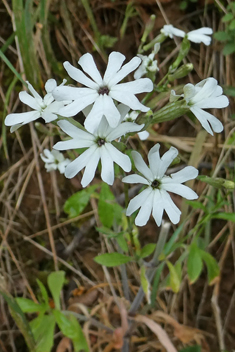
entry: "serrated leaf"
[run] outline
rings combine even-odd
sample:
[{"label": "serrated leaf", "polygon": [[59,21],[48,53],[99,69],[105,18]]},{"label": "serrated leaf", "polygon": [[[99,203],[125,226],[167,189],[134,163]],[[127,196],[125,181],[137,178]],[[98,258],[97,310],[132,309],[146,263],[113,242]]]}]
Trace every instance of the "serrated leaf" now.
[{"label": "serrated leaf", "polygon": [[139,257],[140,255],[140,258],[144,258],[147,257],[153,253],[156,247],[156,244],[150,243],[146,245],[141,249],[140,253]]},{"label": "serrated leaf", "polygon": [[39,316],[30,322],[30,324],[36,343],[36,352],[50,352],[54,344],[54,338],[55,322],[56,324],[55,319],[53,315],[39,315]]},{"label": "serrated leaf", "polygon": [[173,266],[171,262],[167,261],[166,263],[168,267],[170,276],[169,280],[170,286],[173,292],[177,293],[179,291],[180,285],[180,278],[178,273],[175,267],[176,266]]},{"label": "serrated leaf", "polygon": [[64,205],[64,211],[67,215],[68,213],[69,218],[73,218],[81,214],[88,204],[90,199],[91,194],[93,193],[98,186],[99,185],[93,185],[91,186],[86,188],[78,192],[77,192],[67,199],[67,200]]},{"label": "serrated leaf", "polygon": [[209,285],[210,285],[214,284],[217,279],[218,279],[220,272],[219,266],[217,262],[214,257],[210,254],[202,250],[201,251],[201,257],[205,263],[207,268],[208,275],[208,279]]},{"label": "serrated leaf", "polygon": [[222,22],[227,22],[231,21],[234,17],[232,13],[229,13],[225,15],[222,17]]},{"label": "serrated leaf", "polygon": [[235,53],[235,44],[234,42],[230,42],[226,44],[223,50],[223,55],[229,55],[233,53],[234,51]]},{"label": "serrated leaf", "polygon": [[189,253],[187,263],[187,269],[188,275],[190,282],[190,284],[194,283],[198,278],[201,273],[203,266],[203,262],[201,258],[201,251],[194,242],[192,244],[189,248]]},{"label": "serrated leaf", "polygon": [[45,310],[45,304],[44,306],[34,302],[34,301],[31,300],[26,298],[19,297],[15,299],[17,303],[23,312],[26,313],[44,312]]},{"label": "serrated leaf", "polygon": [[55,305],[55,308],[59,310],[60,308],[60,293],[64,284],[65,276],[65,272],[63,271],[56,271],[58,272],[53,272],[49,275],[47,280],[49,288],[53,297]]},{"label": "serrated leaf", "polygon": [[129,256],[123,254],[117,253],[106,253],[95,257],[94,260],[99,264],[103,265],[107,267],[112,267],[117,266],[128,263],[129,262],[133,260],[133,258]]},{"label": "serrated leaf", "polygon": [[140,277],[141,281],[141,285],[146,297],[148,303],[150,304],[151,300],[150,299],[150,284],[146,275],[146,267],[142,266],[141,269],[141,273]]}]

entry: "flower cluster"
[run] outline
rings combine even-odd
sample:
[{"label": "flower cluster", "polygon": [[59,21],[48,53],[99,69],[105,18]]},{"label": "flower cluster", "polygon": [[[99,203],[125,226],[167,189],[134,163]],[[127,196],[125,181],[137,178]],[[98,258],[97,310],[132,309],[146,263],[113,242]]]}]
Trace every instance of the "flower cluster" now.
[{"label": "flower cluster", "polygon": [[[107,67],[103,77],[99,72],[91,54],[87,53],[80,58],[78,62],[80,68],[76,68],[68,62],[64,62],[64,67],[70,77],[77,82],[79,86],[65,86],[66,80],[58,87],[54,79],[49,79],[45,85],[46,94],[43,99],[27,81],[27,85],[31,95],[24,91],[20,93],[19,97],[32,111],[8,114],[4,123],[14,131],[21,126],[42,117],[46,123],[53,122],[67,137],[55,144],[52,151],[45,149],[41,157],[44,162],[47,171],[58,170],[68,178],[72,178],[84,169],[81,181],[82,186],[86,187],[94,179],[99,162],[101,166],[101,180],[112,186],[115,178],[114,163],[126,172],[131,172],[131,159],[125,152],[126,145],[119,140],[127,142],[129,134],[138,133],[141,140],[147,139],[149,135],[144,124],[138,124],[136,120],[139,114],[151,110],[135,96],[141,93],[151,93],[154,88],[153,81],[158,68],[155,56],[160,46],[157,42],[152,53],[147,56],[139,54],[124,65],[125,56],[118,52],[113,52],[109,55]],[[151,214],[159,227],[161,224],[164,210],[174,225],[179,222],[181,212],[172,200],[168,192],[174,193],[191,200],[198,197],[196,193],[182,183],[197,177],[198,172],[194,167],[190,166],[168,176],[167,169],[179,153],[173,146],[160,158],[160,144],[155,144],[148,154],[149,168],[138,152],[132,150],[132,156],[136,168],[139,173],[126,176],[121,180],[125,183],[139,183],[144,185],[145,189],[130,201],[126,213],[129,216],[139,209],[135,222],[139,227],[145,225]],[[204,128],[211,134],[223,131],[223,126],[220,121],[202,109],[209,108],[220,108],[228,106],[228,99],[222,93],[222,89],[214,78],[209,78],[195,85],[188,84],[184,87],[182,95],[178,95],[172,90],[170,99],[171,103],[181,99],[189,110],[196,116]],[[186,33],[170,25],[165,25],[161,31],[165,37],[174,35],[187,38],[196,43],[202,42],[209,45],[211,38],[207,35],[212,33],[211,28],[202,28],[198,30]],[[65,158],[59,151],[75,149],[79,155],[72,161]],[[84,127],[77,123],[74,117],[81,111],[84,115]],[[124,78],[135,70],[133,81],[122,82]],[[140,78],[145,75],[152,78]]]}]

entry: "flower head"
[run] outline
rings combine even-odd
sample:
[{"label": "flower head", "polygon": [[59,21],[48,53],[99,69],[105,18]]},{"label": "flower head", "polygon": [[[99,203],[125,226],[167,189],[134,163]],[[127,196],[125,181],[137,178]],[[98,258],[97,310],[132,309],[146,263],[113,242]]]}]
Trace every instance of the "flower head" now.
[{"label": "flower head", "polygon": [[114,181],[114,162],[120,166],[124,171],[129,172],[131,169],[131,162],[128,156],[122,153],[112,145],[112,141],[128,133],[138,131],[143,128],[143,125],[138,125],[130,122],[126,122],[121,124],[115,128],[111,128],[108,124],[106,119],[103,117],[100,123],[94,133],[91,133],[78,128],[66,120],[59,121],[58,124],[62,130],[72,138],[71,140],[64,141],[56,143],[53,148],[59,150],[64,150],[82,148],[87,148],[84,152],[67,166],[65,170],[65,175],[68,179],[73,177],[84,168],[85,168],[81,183],[84,188],[91,182],[94,177],[99,160],[101,160],[101,179],[108,184],[112,185]]},{"label": "flower head", "polygon": [[135,79],[139,79],[140,78],[148,72],[155,73],[160,70],[159,69],[157,65],[157,60],[154,60],[155,56],[159,50],[160,49],[160,45],[161,44],[157,43],[154,45],[154,49],[153,51],[150,55],[146,56],[145,55],[137,54],[137,56],[141,58],[142,62],[138,69],[135,71],[134,76]]},{"label": "flower head", "polygon": [[[133,122],[135,121],[139,114],[140,113],[136,111],[132,111],[127,113],[126,113],[123,118],[123,121]],[[142,140],[146,140],[149,136],[149,132],[145,131],[142,131],[137,133],[141,141]]]},{"label": "flower head", "polygon": [[174,27],[174,26],[170,24],[168,25],[164,25],[162,29],[161,28],[161,33],[165,35],[167,37],[173,38],[173,34],[174,36],[183,37],[184,37],[186,33],[183,31]]},{"label": "flower head", "polygon": [[159,227],[162,221],[163,211],[165,210],[172,223],[176,224],[179,222],[181,212],[172,200],[168,192],[172,192],[190,200],[198,198],[197,194],[188,187],[181,184],[189,180],[196,178],[198,174],[198,170],[191,166],[186,167],[180,171],[170,175],[170,176],[164,175],[167,169],[178,154],[177,148],[171,147],[160,159],[159,150],[161,145],[157,144],[149,151],[148,158],[150,167],[148,167],[138,152],[133,151],[132,154],[136,168],[143,176],[135,174],[124,177],[122,181],[128,183],[141,183],[147,186],[147,188],[131,200],[128,206],[126,213],[128,216],[140,208],[140,209],[134,223],[138,226],[144,226],[147,222],[152,212],[152,214]]},{"label": "flower head", "polygon": [[[20,113],[13,113],[6,116],[5,123],[6,126],[12,126],[10,130],[12,132],[16,130],[23,125],[28,123],[34,121],[40,117],[44,119],[46,123],[56,120],[58,116],[59,109],[63,107],[65,102],[61,101],[59,102],[55,100],[52,94],[53,90],[57,87],[57,82],[53,79],[49,79],[45,85],[45,89],[47,93],[43,98],[37,93],[31,84],[27,81],[28,88],[32,95],[28,94],[25,90],[19,93],[19,98],[22,102],[34,110],[32,111]],[[62,86],[65,84],[66,80],[63,80]]]},{"label": "flower head", "polygon": [[66,158],[64,158],[63,154],[56,150],[53,150],[51,151],[47,149],[44,149],[43,154],[41,152],[40,156],[41,158],[45,163],[45,167],[48,173],[49,172],[50,172],[58,169],[61,174],[64,174],[66,166],[72,161]]},{"label": "flower head", "polygon": [[187,37],[189,41],[196,43],[203,43],[208,46],[211,42],[211,37],[209,37],[213,32],[212,28],[207,27],[203,27],[189,32],[187,33],[181,30],[174,27],[170,24],[171,25],[166,25],[161,29],[161,33],[167,37],[168,36],[172,39],[174,35],[175,36],[184,38],[185,36]]},{"label": "flower head", "polygon": [[130,82],[124,83],[120,83],[129,73],[133,71],[139,66],[141,59],[136,57],[126,64],[122,66],[125,56],[118,52],[112,52],[109,56],[107,68],[102,79],[91,54],[88,53],[83,55],[78,62],[84,72],[74,67],[69,62],[65,62],[64,66],[69,76],[86,87],[59,87],[54,90],[53,94],[56,100],[60,100],[71,99],[73,102],[60,110],[60,114],[67,117],[73,116],[91,104],[92,106],[91,110],[87,116],[84,124],[86,129],[91,132],[95,131],[104,115],[110,126],[114,128],[118,125],[120,118],[120,114],[113,100],[123,103],[132,109],[147,112],[149,108],[140,103],[135,94],[152,91],[153,87],[152,81],[147,78],[140,79]]},{"label": "flower head", "polygon": [[[221,122],[213,115],[203,110],[209,108],[223,108],[228,106],[229,102],[228,98],[224,95],[222,95],[223,91],[221,87],[218,84],[217,80],[211,77],[201,81],[195,85],[189,83],[183,87],[184,94],[181,95],[185,100],[190,110],[196,117],[200,122],[207,132],[213,135],[213,131],[217,133],[221,132],[223,130],[223,126]],[[175,100],[180,97],[176,95],[174,91],[172,91],[171,100]]]}]

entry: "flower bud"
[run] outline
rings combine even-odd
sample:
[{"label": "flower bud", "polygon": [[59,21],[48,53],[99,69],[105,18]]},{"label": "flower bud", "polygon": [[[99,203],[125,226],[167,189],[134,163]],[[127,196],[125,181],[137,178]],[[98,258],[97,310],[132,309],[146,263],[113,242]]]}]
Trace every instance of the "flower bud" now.
[{"label": "flower bud", "polygon": [[232,181],[221,178],[213,178],[206,176],[202,175],[197,177],[200,181],[204,182],[214,187],[219,189],[224,188],[228,190],[234,190],[235,188],[235,183]]},{"label": "flower bud", "polygon": [[168,79],[170,82],[175,80],[176,79],[182,78],[188,75],[188,73],[192,71],[193,69],[193,65],[192,63],[188,63],[183,65],[174,72],[173,73],[168,75]]},{"label": "flower bud", "polygon": [[148,36],[151,32],[153,29],[155,22],[156,17],[153,13],[150,17],[149,21],[146,24],[146,26],[143,34],[141,40],[142,43],[145,43]]}]

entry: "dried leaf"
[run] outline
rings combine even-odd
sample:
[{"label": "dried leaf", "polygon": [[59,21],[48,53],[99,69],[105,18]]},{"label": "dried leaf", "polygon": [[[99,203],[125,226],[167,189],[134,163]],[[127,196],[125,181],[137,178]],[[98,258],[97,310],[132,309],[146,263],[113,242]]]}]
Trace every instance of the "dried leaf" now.
[{"label": "dried leaf", "polygon": [[60,342],[57,347],[56,352],[72,352],[71,341],[69,338],[65,337],[64,336]]}]

